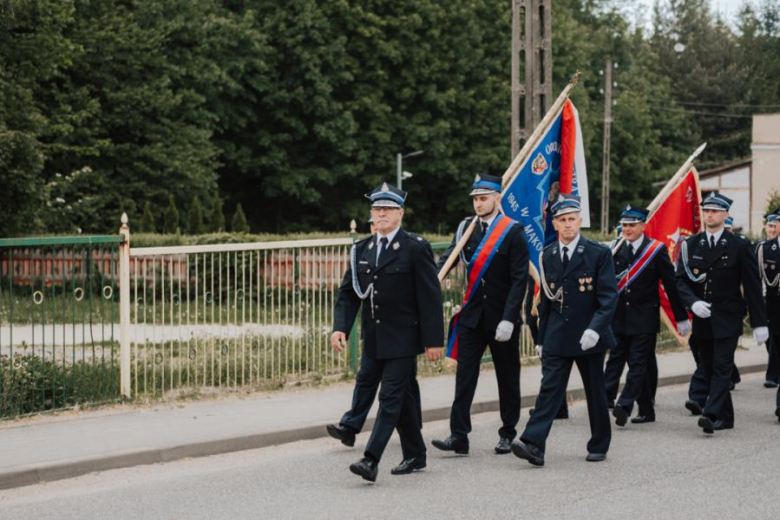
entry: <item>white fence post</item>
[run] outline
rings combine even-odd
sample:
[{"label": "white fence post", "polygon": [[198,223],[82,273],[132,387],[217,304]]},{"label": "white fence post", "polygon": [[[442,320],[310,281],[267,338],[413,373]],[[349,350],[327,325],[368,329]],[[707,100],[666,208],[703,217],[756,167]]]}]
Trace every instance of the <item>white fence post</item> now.
[{"label": "white fence post", "polygon": [[120,283],[120,388],[122,397],[127,400],[132,398],[131,380],[130,345],[130,233],[127,214],[123,213],[121,217],[122,226],[118,232],[126,238],[120,247],[120,263],[119,267]]}]

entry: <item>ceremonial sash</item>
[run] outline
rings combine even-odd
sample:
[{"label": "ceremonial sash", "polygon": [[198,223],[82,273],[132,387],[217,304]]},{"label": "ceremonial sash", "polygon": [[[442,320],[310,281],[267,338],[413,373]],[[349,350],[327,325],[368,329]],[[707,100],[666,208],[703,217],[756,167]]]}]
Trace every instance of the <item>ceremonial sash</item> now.
[{"label": "ceremonial sash", "polygon": [[650,243],[642,252],[639,258],[634,261],[627,270],[622,273],[618,278],[617,287],[619,294],[623,292],[629,284],[633,282],[643,271],[661,249],[664,244],[660,241],[650,238]]},{"label": "ceremonial sash", "polygon": [[509,230],[516,221],[500,213],[490,227],[477,248],[467,268],[468,283],[461,308],[452,318],[449,325],[447,356],[453,359],[457,359],[458,349],[458,339],[457,334],[459,316],[470,302],[478,286],[489,266],[496,252],[507,235]]}]

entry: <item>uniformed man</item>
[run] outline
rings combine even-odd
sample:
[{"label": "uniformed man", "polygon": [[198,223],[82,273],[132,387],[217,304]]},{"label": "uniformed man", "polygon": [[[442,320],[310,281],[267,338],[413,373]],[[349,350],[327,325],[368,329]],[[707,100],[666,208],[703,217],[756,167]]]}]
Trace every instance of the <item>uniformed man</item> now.
[{"label": "uniformed man", "polygon": [[[768,326],[771,340],[775,349],[780,343],[780,237],[765,240],[759,246],[757,254],[760,274],[765,290],[765,301]],[[777,225],[780,220],[780,207],[777,213],[768,215],[767,223],[771,222]],[[775,414],[780,422],[780,388],[778,388]]]},{"label": "uniformed man", "polygon": [[407,232],[401,228],[406,192],[385,183],[367,195],[372,204],[372,213],[378,234],[358,242],[352,247],[350,263],[342,282],[334,312],[334,331],[331,336],[332,347],[338,351],[342,350],[362,302],[361,332],[364,345],[363,357],[372,359],[381,382],[379,393],[379,411],[362,459],[349,467],[352,472],[371,482],[376,480],[380,460],[394,429],[398,429],[404,460],[392,470],[392,474],[406,474],[426,467],[426,451],[421,432],[421,422],[419,414],[419,396],[415,393],[417,355],[425,351],[429,360],[434,361],[441,357],[443,341],[443,319],[441,293],[431,247],[422,237]]},{"label": "uniformed man", "polygon": [[463,251],[453,266],[459,261],[483,274],[470,291],[471,297],[461,310],[457,318],[457,367],[454,399],[450,416],[450,436],[443,440],[433,440],[433,446],[444,451],[453,451],[458,454],[469,454],[468,435],[471,431],[470,410],[479,377],[481,358],[489,345],[498,384],[500,413],[502,425],[498,432],[499,440],[493,451],[499,454],[510,453],[520,413],[520,357],[519,338],[522,322],[521,310],[526,289],[529,265],[529,254],[522,225],[501,213],[501,177],[485,174],[476,176],[470,193],[476,217],[469,217],[461,223],[451,245],[440,258],[437,266],[440,270],[448,259],[466,227],[476,218],[478,222]]},{"label": "uniformed man", "polygon": [[[780,357],[777,350],[779,347],[770,333],[770,340],[765,344],[768,352],[768,362],[765,377],[764,387],[768,388],[776,388],[780,382]],[[765,224],[766,240],[758,243],[757,248],[764,242],[770,242],[778,237],[778,217],[780,214],[780,206],[772,213],[765,215]]]},{"label": "uniformed man", "polygon": [[[342,417],[339,424],[327,424],[326,429],[330,436],[339,440],[346,446],[350,447],[354,446],[356,434],[360,433],[364,425],[371,407],[375,399],[379,387],[381,376],[374,358],[362,355],[360,366],[356,378],[351,407]],[[370,234],[375,236],[376,230],[372,216],[370,212],[367,222],[370,228]],[[419,387],[414,379],[415,391],[419,401]]]},{"label": "uniformed man", "polygon": [[730,385],[734,367],[734,353],[743,329],[742,320],[748,308],[754,336],[758,344],[763,344],[768,336],[757,263],[750,242],[725,230],[723,226],[733,200],[715,191],[707,197],[702,204],[705,230],[686,239],[681,245],[681,253],[677,268],[678,289],[686,305],[694,314],[692,335],[690,341],[691,349],[697,351],[707,379],[709,393],[698,424],[706,434],[734,427],[734,413],[730,390]]},{"label": "uniformed man", "polygon": [[519,440],[512,443],[512,450],[515,455],[537,466],[544,466],[546,440],[555,416],[565,395],[567,381],[572,365],[576,363],[582,379],[588,405],[591,433],[586,461],[605,461],[611,438],[611,429],[603,376],[605,349],[615,341],[610,326],[618,299],[614,267],[609,249],[596,241],[586,239],[579,234],[582,221],[580,214],[581,206],[579,197],[572,195],[559,195],[558,200],[552,205],[553,223],[558,235],[558,241],[545,247],[540,264],[540,282],[542,293],[539,309],[540,320],[539,335],[542,351],[543,375],[536,408]]},{"label": "uniformed man", "polygon": [[676,287],[674,268],[664,243],[645,236],[644,231],[649,212],[646,208],[629,205],[619,214],[625,240],[613,255],[618,286],[619,300],[612,324],[612,330],[616,337],[615,358],[628,358],[628,373],[625,386],[612,412],[618,426],[625,426],[636,401],[639,406],[638,416],[632,419],[632,423],[639,424],[655,421],[654,399],[657,386],[657,363],[655,357],[656,338],[660,328],[660,311],[659,283],[663,284],[673,312],[678,333],[685,337],[690,331],[691,327],[686,310]]}]

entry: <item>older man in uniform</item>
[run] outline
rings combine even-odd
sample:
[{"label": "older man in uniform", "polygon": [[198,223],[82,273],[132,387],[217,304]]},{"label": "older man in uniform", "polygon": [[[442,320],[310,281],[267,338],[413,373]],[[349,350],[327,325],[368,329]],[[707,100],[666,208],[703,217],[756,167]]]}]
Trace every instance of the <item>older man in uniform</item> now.
[{"label": "older man in uniform", "polygon": [[[780,236],[765,240],[759,246],[757,251],[759,272],[765,289],[765,301],[768,326],[772,347],[777,348],[780,344]],[[777,213],[768,215],[767,223],[771,222],[777,225],[780,220],[780,207]],[[780,388],[778,388],[775,414],[780,422]]]},{"label": "older man in uniform", "polygon": [[686,305],[695,314],[690,342],[692,350],[697,349],[710,390],[698,424],[706,434],[734,427],[734,412],[730,390],[736,345],[743,331],[742,320],[748,308],[755,340],[762,345],[767,339],[768,333],[757,264],[750,241],[724,230],[724,223],[732,203],[731,199],[716,192],[707,197],[702,204],[705,230],[690,237],[681,244],[681,252],[677,270],[678,289]]},{"label": "older man in uniform", "polygon": [[520,414],[520,359],[519,338],[522,322],[521,310],[528,278],[529,254],[522,225],[500,213],[502,177],[483,174],[476,176],[470,194],[476,214],[462,221],[451,245],[439,259],[438,269],[446,263],[465,229],[474,218],[478,219],[477,226],[453,266],[460,260],[471,270],[476,268],[482,277],[466,290],[472,296],[457,316],[457,327],[451,327],[451,343],[457,342],[457,367],[454,400],[450,416],[450,436],[442,440],[433,440],[433,446],[443,451],[453,451],[458,454],[467,454],[469,450],[468,435],[471,431],[470,410],[479,377],[481,358],[489,345],[498,384],[500,414],[502,425],[498,432],[500,440],[493,450],[500,455],[510,452]]},{"label": "older man in uniform", "polygon": [[559,240],[545,247],[540,264],[540,280],[542,295],[539,307],[540,322],[539,337],[542,348],[543,375],[536,408],[520,438],[511,445],[515,455],[537,466],[544,466],[546,440],[554,419],[565,396],[566,385],[572,365],[576,363],[582,379],[587,401],[591,432],[586,461],[605,461],[611,440],[611,430],[604,383],[604,352],[614,341],[610,326],[618,300],[614,267],[610,250],[596,241],[586,239],[579,234],[582,223],[580,198],[574,195],[561,195],[552,206],[553,221]]},{"label": "older man in uniform", "polygon": [[[360,433],[366,421],[369,412],[378,391],[381,375],[377,369],[375,359],[367,356],[362,356],[360,366],[357,375],[350,409],[345,412],[338,424],[327,424],[326,429],[330,436],[341,441],[344,445],[350,447],[354,446],[356,434]],[[370,235],[375,235],[376,231],[373,216],[369,213],[368,222],[370,229]],[[419,397],[419,387],[415,387],[415,391]]]},{"label": "older man in uniform", "polygon": [[404,460],[392,470],[392,474],[407,474],[426,467],[426,449],[421,433],[421,422],[419,414],[419,395],[415,393],[417,355],[425,351],[429,360],[434,361],[441,357],[443,342],[443,319],[441,293],[431,247],[422,237],[407,232],[401,228],[406,192],[385,183],[367,195],[372,204],[372,215],[378,233],[356,243],[351,252],[350,264],[342,282],[334,312],[334,325],[330,343],[336,351],[342,350],[362,302],[362,333],[364,344],[363,356],[372,359],[381,383],[379,393],[379,412],[362,459],[350,466],[350,471],[371,482],[376,480],[380,460],[394,429],[398,429]]},{"label": "older man in uniform", "polygon": [[[660,241],[648,238],[644,232],[649,211],[645,208],[630,205],[621,211],[620,220],[625,240],[613,255],[618,281],[619,302],[612,323],[612,330],[616,337],[615,358],[627,358],[629,368],[625,386],[612,412],[618,426],[625,426],[630,416],[635,402],[639,405],[639,413],[631,422],[637,424],[655,421],[654,399],[658,373],[655,355],[656,338],[660,328],[660,311],[659,282],[663,284],[674,314],[678,332],[685,337],[690,331],[690,321],[676,286],[674,270],[666,246]],[[610,353],[610,360],[607,364],[607,372],[614,357]]]}]

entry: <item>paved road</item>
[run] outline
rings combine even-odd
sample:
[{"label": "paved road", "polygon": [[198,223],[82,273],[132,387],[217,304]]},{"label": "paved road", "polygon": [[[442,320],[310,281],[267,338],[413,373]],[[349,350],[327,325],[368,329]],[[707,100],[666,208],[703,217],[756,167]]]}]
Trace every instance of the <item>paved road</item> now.
[{"label": "paved road", "polygon": [[[348,449],[329,439],[301,442],[277,447],[152,466],[144,466],[0,492],[0,519],[111,519],[368,518],[531,518],[535,519],[588,518],[600,519],[700,518],[759,519],[780,516],[780,424],[773,415],[775,391],[762,388],[763,378],[758,375],[747,377],[734,394],[738,428],[706,438],[682,405],[686,390],[679,386],[659,391],[659,423],[613,430],[613,445],[607,462],[595,464],[584,461],[588,427],[584,402],[573,405],[571,420],[555,422],[548,445],[547,467],[536,469],[511,455],[499,456],[492,453],[499,421],[496,413],[476,415],[469,458],[454,458],[429,450],[428,471],[398,478],[389,474],[390,467],[401,458],[396,440],[389,447],[376,485],[365,484],[346,468],[361,455],[358,449]],[[446,435],[447,422],[435,422],[425,426],[425,440]],[[367,434],[359,437],[359,448],[367,442]]]}]

